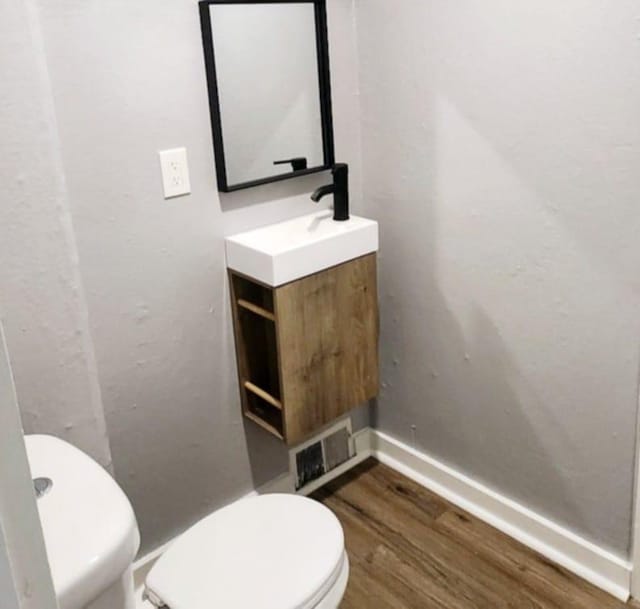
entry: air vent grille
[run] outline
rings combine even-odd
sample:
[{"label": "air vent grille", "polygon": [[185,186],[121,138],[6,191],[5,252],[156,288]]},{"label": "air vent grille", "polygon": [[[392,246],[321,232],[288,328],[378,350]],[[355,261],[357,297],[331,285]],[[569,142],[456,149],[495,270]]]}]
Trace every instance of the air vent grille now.
[{"label": "air vent grille", "polygon": [[297,471],[296,484],[296,489],[300,489],[307,484],[319,478],[325,474],[325,470],[323,454],[323,447],[322,442],[318,442],[302,450],[296,454],[296,467]]},{"label": "air vent grille", "polygon": [[347,419],[330,428],[318,437],[311,440],[292,451],[292,463],[295,467],[296,490],[300,490],[307,485],[321,478],[350,459],[354,456],[354,449],[352,440],[351,421]]}]

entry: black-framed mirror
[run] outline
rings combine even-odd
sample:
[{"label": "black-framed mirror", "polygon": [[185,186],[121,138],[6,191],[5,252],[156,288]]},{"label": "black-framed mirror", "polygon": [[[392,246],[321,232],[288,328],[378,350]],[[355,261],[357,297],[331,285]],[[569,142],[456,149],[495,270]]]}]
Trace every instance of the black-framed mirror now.
[{"label": "black-framed mirror", "polygon": [[325,0],[201,0],[199,4],[218,185],[220,191],[229,192],[326,170],[335,164],[334,150],[326,7]]}]

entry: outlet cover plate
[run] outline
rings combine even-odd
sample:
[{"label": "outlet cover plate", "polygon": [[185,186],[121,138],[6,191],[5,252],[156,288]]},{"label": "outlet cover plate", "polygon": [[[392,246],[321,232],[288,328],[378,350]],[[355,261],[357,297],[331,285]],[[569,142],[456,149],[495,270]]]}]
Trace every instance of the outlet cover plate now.
[{"label": "outlet cover plate", "polygon": [[186,148],[177,148],[173,149],[160,151],[159,154],[162,173],[164,193],[165,199],[190,194],[191,190],[187,158]]}]

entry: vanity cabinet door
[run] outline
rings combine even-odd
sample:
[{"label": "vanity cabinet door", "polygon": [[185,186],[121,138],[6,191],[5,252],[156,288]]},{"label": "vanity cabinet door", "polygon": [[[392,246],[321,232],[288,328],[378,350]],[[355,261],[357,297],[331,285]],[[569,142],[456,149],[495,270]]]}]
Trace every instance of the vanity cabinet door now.
[{"label": "vanity cabinet door", "polygon": [[379,386],[378,345],[379,326],[378,315],[376,254],[370,254],[275,289],[275,309],[285,433],[287,443],[293,445],[302,442],[324,426],[377,395]]},{"label": "vanity cabinet door", "polygon": [[240,390],[244,416],[291,446],[298,444],[319,432],[321,428],[377,395],[379,381],[378,358],[378,312],[376,254],[371,254],[276,288],[272,288],[230,271],[231,294]]}]

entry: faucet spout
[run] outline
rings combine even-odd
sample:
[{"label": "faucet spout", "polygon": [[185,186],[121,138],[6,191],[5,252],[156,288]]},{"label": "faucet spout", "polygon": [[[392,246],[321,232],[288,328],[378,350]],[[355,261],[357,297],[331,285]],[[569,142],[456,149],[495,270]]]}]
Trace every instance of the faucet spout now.
[{"label": "faucet spout", "polygon": [[319,202],[323,197],[329,194],[333,194],[335,191],[335,187],[332,183],[331,185],[327,185],[320,187],[311,195],[311,199],[315,202]]},{"label": "faucet spout", "polygon": [[329,194],[334,194],[334,221],[345,221],[349,220],[349,203],[348,180],[348,165],[343,163],[338,163],[332,167],[333,180],[333,184],[326,185],[319,188],[311,195],[311,199],[315,202],[319,202],[322,197]]}]

